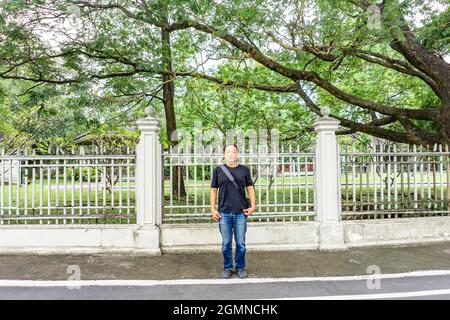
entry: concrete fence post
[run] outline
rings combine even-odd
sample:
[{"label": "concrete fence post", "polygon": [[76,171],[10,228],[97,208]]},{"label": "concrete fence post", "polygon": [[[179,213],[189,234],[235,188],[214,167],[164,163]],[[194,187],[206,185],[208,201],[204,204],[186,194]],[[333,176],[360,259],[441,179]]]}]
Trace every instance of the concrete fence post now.
[{"label": "concrete fence post", "polygon": [[149,106],[145,111],[146,117],[138,120],[136,122],[141,134],[136,150],[136,215],[138,228],[136,232],[136,243],[138,251],[143,251],[150,254],[161,254],[160,243],[160,226],[162,219],[162,150],[159,138],[160,124],[153,114],[154,110]]},{"label": "concrete fence post", "polygon": [[338,147],[335,133],[338,129],[339,121],[333,118],[329,117],[330,110],[327,108],[321,108],[322,117],[312,125],[317,133],[317,140],[315,150],[315,184],[314,189],[315,195],[314,200],[316,221],[319,222],[319,250],[344,250],[348,249],[344,241],[344,233],[343,226],[340,222],[341,205],[340,192],[340,183],[339,160]]}]

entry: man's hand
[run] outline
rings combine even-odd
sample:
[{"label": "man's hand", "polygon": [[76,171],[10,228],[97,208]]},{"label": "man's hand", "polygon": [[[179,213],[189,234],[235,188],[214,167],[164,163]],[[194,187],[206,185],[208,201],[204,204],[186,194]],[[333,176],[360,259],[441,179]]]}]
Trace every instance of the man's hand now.
[{"label": "man's hand", "polygon": [[213,220],[218,221],[221,217],[221,216],[217,210],[215,209],[213,209],[211,210],[212,214]]},{"label": "man's hand", "polygon": [[250,215],[255,211],[256,211],[256,207],[251,207],[243,210],[245,215],[249,216]]}]

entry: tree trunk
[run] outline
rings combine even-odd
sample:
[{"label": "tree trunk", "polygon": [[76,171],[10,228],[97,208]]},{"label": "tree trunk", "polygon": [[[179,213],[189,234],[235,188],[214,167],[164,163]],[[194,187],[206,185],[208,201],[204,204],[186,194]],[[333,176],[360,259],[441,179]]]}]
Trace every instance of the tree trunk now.
[{"label": "tree trunk", "polygon": [[442,137],[442,145],[450,145],[450,71],[448,71],[447,74],[448,77],[441,86],[442,88],[441,109],[439,114],[438,123]]},{"label": "tree trunk", "polygon": [[[163,68],[170,72],[163,75],[163,97],[166,122],[166,127],[168,139],[171,146],[173,147],[178,144],[178,140],[172,141],[172,136],[175,131],[176,133],[176,120],[174,106],[174,86],[172,64],[172,60],[170,44],[170,33],[165,28],[161,28],[162,56]],[[172,193],[179,198],[184,198],[186,194],[183,175],[183,167],[179,166],[173,168]]]}]

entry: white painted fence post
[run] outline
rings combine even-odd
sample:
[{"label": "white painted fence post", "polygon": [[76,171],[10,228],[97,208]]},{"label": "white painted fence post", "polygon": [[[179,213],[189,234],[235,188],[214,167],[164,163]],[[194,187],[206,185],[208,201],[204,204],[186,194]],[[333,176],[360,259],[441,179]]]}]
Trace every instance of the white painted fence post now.
[{"label": "white painted fence post", "polygon": [[153,109],[149,106],[145,111],[147,117],[137,120],[138,129],[141,131],[140,139],[136,149],[136,207],[137,223],[138,227],[136,236],[137,251],[141,251],[152,254],[161,254],[160,243],[160,226],[162,219],[162,150],[159,138],[160,125],[157,119],[153,117]]},{"label": "white painted fence post", "polygon": [[312,125],[317,133],[317,141],[315,151],[315,184],[314,188],[315,196],[315,213],[316,221],[320,223],[319,228],[319,250],[344,250],[348,249],[344,241],[344,233],[343,226],[340,222],[341,204],[340,194],[339,190],[340,186],[339,158],[335,132],[338,129],[339,121],[328,116],[330,112],[329,108],[321,108],[322,117]]}]

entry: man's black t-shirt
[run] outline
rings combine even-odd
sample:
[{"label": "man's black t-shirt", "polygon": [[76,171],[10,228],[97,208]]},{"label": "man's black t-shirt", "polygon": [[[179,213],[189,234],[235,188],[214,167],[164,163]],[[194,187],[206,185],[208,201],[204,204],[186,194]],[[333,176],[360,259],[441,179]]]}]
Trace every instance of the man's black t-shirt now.
[{"label": "man's black t-shirt", "polygon": [[239,164],[235,167],[230,167],[225,164],[226,167],[234,178],[236,183],[239,188],[239,192],[220,167],[216,167],[213,172],[211,183],[211,188],[219,188],[218,212],[239,212],[247,208],[244,206],[245,192],[245,187],[253,185],[250,169],[243,165]]}]

